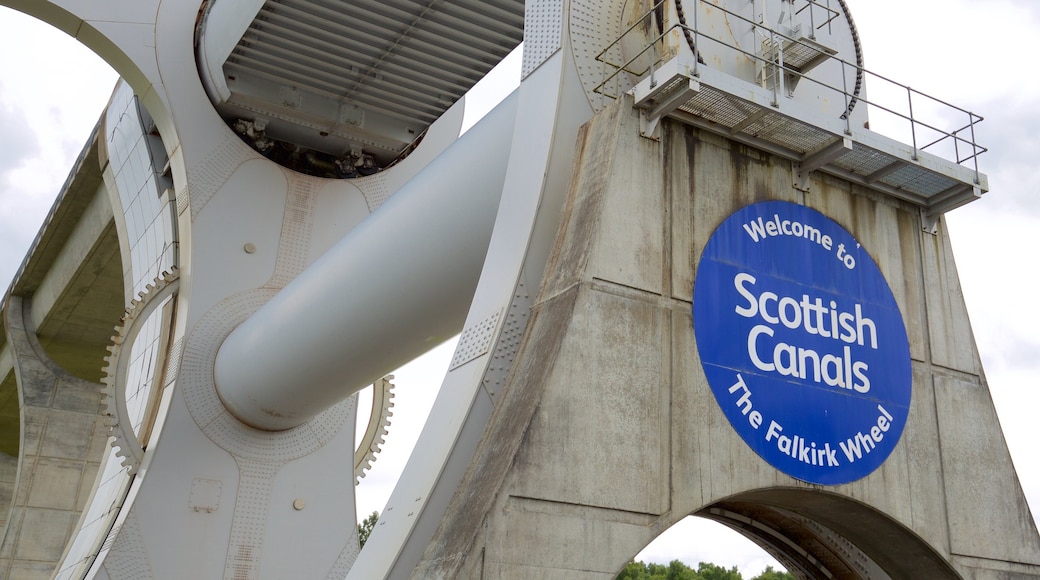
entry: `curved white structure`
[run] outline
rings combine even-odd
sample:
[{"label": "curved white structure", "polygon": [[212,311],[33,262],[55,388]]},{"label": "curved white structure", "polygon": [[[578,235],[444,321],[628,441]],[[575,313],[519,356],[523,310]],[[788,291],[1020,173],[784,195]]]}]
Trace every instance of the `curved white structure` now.
[{"label": "curved white structure", "polygon": [[[124,443],[139,445],[128,469],[108,453],[84,516],[58,570],[58,578],[408,578],[422,558],[458,489],[513,363],[561,223],[581,126],[615,99],[629,92],[640,111],[641,136],[658,141],[660,120],[668,116],[776,155],[797,174],[797,190],[807,191],[811,172],[824,171],[919,207],[927,222],[985,189],[985,178],[966,163],[941,159],[915,142],[921,121],[909,119],[913,148],[865,131],[866,105],[857,35],[842,0],[667,1],[457,0],[429,3],[369,0],[334,4],[320,0],[211,0],[199,3],[144,0],[120,6],[70,0],[2,1],[70,32],[112,63],[133,90],[119,91],[103,128],[111,150],[106,173],[132,296],[173,265],[180,271],[176,295],[146,309],[150,320],[115,355],[114,369],[137,369],[111,379],[140,425],[120,426]],[[354,498],[354,393],[461,330],[460,342],[416,449],[364,550],[358,547]],[[519,41],[523,14],[523,78],[517,91],[461,138],[462,94]],[[965,151],[964,136],[945,134]]]},{"label": "curved white structure", "polygon": [[220,347],[215,366],[217,391],[227,408],[243,422],[264,430],[281,430],[295,427],[459,332],[479,276],[502,189],[516,115],[516,98],[508,98],[317,260],[232,333]]}]

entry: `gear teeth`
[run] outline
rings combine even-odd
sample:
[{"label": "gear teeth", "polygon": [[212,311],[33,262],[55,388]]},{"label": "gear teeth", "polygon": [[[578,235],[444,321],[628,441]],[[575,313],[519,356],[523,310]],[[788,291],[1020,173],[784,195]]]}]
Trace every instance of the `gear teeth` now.
[{"label": "gear teeth", "polygon": [[373,384],[373,393],[372,410],[365,433],[355,453],[355,477],[358,481],[365,476],[372,465],[385,442],[391,422],[395,386],[392,382],[393,375],[388,375]]},{"label": "gear teeth", "polygon": [[125,374],[126,365],[123,359],[130,356],[129,348],[124,351],[129,336],[136,331],[134,324],[139,322],[148,310],[151,302],[178,288],[174,285],[179,279],[177,268],[173,268],[151,282],[130,303],[120,318],[120,324],[113,328],[116,332],[107,348],[110,354],[105,357],[104,377],[102,380],[101,401],[105,424],[110,428],[111,445],[115,450],[115,454],[130,475],[136,474],[143,456],[144,450],[137,436],[134,432],[126,407],[126,376],[121,376],[120,367]]},{"label": "gear teeth", "polygon": [[[115,387],[106,377],[101,391],[102,395],[101,401],[104,415],[106,416],[106,423],[111,427],[115,427],[118,419],[118,413],[115,404]],[[108,372],[108,368],[106,368],[106,373]]]}]

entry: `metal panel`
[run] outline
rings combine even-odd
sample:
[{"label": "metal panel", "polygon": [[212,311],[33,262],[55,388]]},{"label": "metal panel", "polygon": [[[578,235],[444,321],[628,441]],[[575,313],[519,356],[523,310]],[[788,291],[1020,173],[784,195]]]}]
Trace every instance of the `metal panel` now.
[{"label": "metal panel", "polygon": [[428,126],[522,41],[524,26],[524,4],[523,0],[467,1],[393,1],[271,0],[263,5],[222,67],[230,95],[216,105],[228,122],[240,117],[265,122],[270,137],[337,156],[362,149],[385,164],[407,151]]}]

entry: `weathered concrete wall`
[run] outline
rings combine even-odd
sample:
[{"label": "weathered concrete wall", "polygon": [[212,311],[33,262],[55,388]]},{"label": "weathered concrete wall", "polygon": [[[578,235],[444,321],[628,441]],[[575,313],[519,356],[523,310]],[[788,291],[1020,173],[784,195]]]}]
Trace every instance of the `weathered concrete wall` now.
[{"label": "weathered concrete wall", "polygon": [[[660,142],[639,137],[639,117],[627,100],[600,113],[580,134],[578,160],[562,227],[521,350],[480,446],[445,518],[413,578],[609,578],[661,532],[685,516],[719,505],[759,505],[803,516],[844,536],[894,577],[963,576],[969,578],[1040,577],[1040,540],[1016,477],[981,371],[945,228],[936,235],[923,233],[918,210],[831,177],[815,175],[809,193],[796,190],[791,163],[682,124],[665,122]],[[743,442],[725,418],[708,385],[698,357],[691,312],[695,267],[711,234],[727,215],[748,204],[777,198],[818,209],[852,233],[874,257],[892,289],[906,324],[913,364],[913,391],[909,420],[898,446],[880,469],[860,480],[837,487],[800,482],[771,467]]]},{"label": "weathered concrete wall", "polygon": [[108,427],[101,412],[101,386],[73,377],[47,358],[35,335],[30,311],[21,297],[10,296],[3,313],[8,342],[13,353],[21,406],[21,438],[16,478],[12,486],[8,461],[0,478],[0,490],[12,488],[9,515],[0,544],[0,578],[47,579],[52,577],[91,493],[108,441]]},{"label": "weathered concrete wall", "polygon": [[18,458],[4,453],[0,453],[0,529],[5,529],[7,525],[7,521],[10,514],[10,509],[14,497],[15,487],[17,482],[18,462]]}]

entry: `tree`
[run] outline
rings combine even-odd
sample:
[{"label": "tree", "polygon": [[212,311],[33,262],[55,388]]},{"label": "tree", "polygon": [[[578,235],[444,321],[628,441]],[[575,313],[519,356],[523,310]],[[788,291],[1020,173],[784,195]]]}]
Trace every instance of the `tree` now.
[{"label": "tree", "polygon": [[759,575],[750,580],[796,580],[796,577],[788,572],[783,572],[775,570],[771,566],[767,566],[765,570]]},{"label": "tree", "polygon": [[666,578],[668,580],[701,580],[701,576],[691,568],[678,560],[672,560],[668,566],[668,570]]},{"label": "tree", "polygon": [[649,578],[649,573],[644,563],[632,561],[625,566],[616,578],[616,580],[645,580]]},{"label": "tree", "polygon": [[[728,569],[712,563],[701,562],[695,570],[678,560],[674,560],[667,565],[653,563],[633,562],[628,563],[615,580],[744,580],[736,565]],[[774,570],[770,565],[762,573],[750,580],[797,580],[791,573]]]},{"label": "tree", "polygon": [[630,562],[617,577],[617,580],[703,580],[693,569],[676,559],[667,565],[652,563],[647,564],[642,562]]},{"label": "tree", "polygon": [[735,566],[728,570],[716,564],[702,562],[698,564],[697,574],[699,579],[708,580],[743,580],[738,568]]},{"label": "tree", "polygon": [[377,511],[373,511],[367,518],[357,525],[359,543],[360,547],[364,546],[374,528],[379,517],[379,513]]}]

